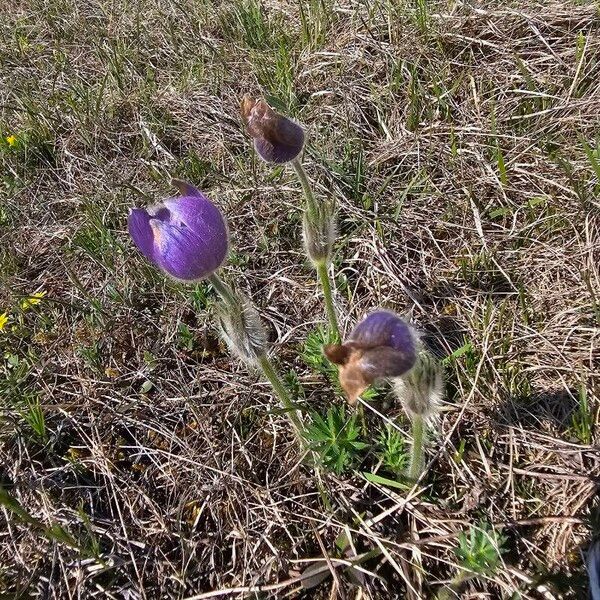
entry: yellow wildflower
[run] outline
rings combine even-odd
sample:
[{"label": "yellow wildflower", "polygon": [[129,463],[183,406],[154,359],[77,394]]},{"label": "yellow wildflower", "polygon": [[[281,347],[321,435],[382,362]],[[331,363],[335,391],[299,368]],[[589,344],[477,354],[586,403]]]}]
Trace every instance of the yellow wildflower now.
[{"label": "yellow wildflower", "polygon": [[8,321],[9,321],[7,313],[6,312],[1,314],[0,315],[0,331],[2,331],[5,327]]},{"label": "yellow wildflower", "polygon": [[68,453],[64,456],[68,459],[72,461],[77,461],[82,455],[82,454],[78,449],[74,447],[70,447],[67,452]]},{"label": "yellow wildflower", "polygon": [[36,292],[32,294],[27,298],[21,302],[21,310],[27,310],[33,306],[38,305],[45,296],[47,292],[42,291],[40,292]]},{"label": "yellow wildflower", "polygon": [[11,135],[7,137],[6,136],[6,141],[8,144],[8,145],[12,147],[12,146],[16,145],[17,141],[17,137],[15,135]]}]

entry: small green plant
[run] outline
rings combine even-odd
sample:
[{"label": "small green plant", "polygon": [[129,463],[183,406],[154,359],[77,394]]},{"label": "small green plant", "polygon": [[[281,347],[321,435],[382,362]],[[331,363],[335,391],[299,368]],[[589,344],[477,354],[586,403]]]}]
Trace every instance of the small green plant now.
[{"label": "small green plant", "polygon": [[501,560],[501,555],[506,538],[502,535],[495,531],[493,527],[485,522],[483,522],[478,525],[473,525],[468,533],[461,532],[458,539],[458,546],[455,550],[461,568],[467,571],[482,575],[491,575],[495,572],[499,565]]},{"label": "small green plant", "polygon": [[305,392],[301,382],[296,372],[290,369],[283,377],[285,383],[291,394],[293,399],[297,401],[305,399]]},{"label": "small green plant", "polygon": [[0,506],[10,511],[15,518],[22,523],[28,526],[50,541],[60,543],[82,552],[82,548],[78,541],[65,529],[61,526],[55,523],[49,526],[33,516],[10,494],[4,488],[0,487]]},{"label": "small green plant", "polygon": [[313,50],[320,49],[325,45],[328,33],[335,18],[332,0],[310,0],[298,3],[300,13],[301,29],[301,38],[302,44],[306,49]]},{"label": "small green plant", "polygon": [[459,571],[450,584],[449,588],[442,591],[438,596],[438,600],[445,600],[452,597],[451,592],[457,591],[464,582],[474,577],[480,576],[487,577],[494,575],[501,562],[501,556],[506,539],[503,535],[497,532],[492,526],[482,521],[479,525],[472,525],[469,531],[460,533],[458,539],[458,546],[454,549],[458,562]]},{"label": "small green plant", "polygon": [[419,79],[419,71],[418,64],[407,64],[407,68],[410,78],[408,84],[408,101],[406,121],[406,125],[409,131],[415,131],[419,125],[421,113],[423,109],[423,101],[424,91]]},{"label": "small green plant", "polygon": [[309,448],[315,453],[317,461],[325,468],[334,472],[338,475],[347,470],[356,460],[360,451],[369,446],[360,440],[360,426],[357,420],[357,412],[348,419],[346,415],[345,405],[329,407],[325,418],[316,412],[311,413],[310,422],[305,430],[304,435]]},{"label": "small green plant", "polygon": [[415,20],[418,27],[422,34],[427,34],[429,27],[429,22],[430,18],[427,4],[427,0],[416,0],[415,5]]},{"label": "small green plant", "polygon": [[491,121],[491,128],[492,136],[490,140],[490,144],[492,157],[497,165],[500,182],[505,186],[508,182],[506,164],[500,143],[497,133],[495,110],[495,106],[492,106]]},{"label": "small green plant", "polygon": [[206,284],[201,282],[196,285],[189,293],[189,298],[191,303],[193,307],[196,311],[202,311],[207,309],[210,303],[209,299],[208,288]]},{"label": "small green plant", "polygon": [[405,440],[400,431],[395,428],[391,424],[387,423],[381,432],[377,442],[378,454],[387,470],[397,474],[403,472],[408,465],[409,455],[406,448]]},{"label": "small green plant", "polygon": [[256,52],[251,54],[257,78],[268,94],[269,100],[276,106],[293,114],[297,109],[298,100],[296,95],[294,78],[296,55],[286,39],[282,38],[267,55],[263,52]]},{"label": "small green plant", "polygon": [[93,203],[87,202],[83,208],[87,218],[85,223],[75,234],[71,242],[71,247],[77,251],[81,251],[88,255],[92,260],[96,261],[112,271],[114,271],[116,258],[122,250],[120,243],[115,237],[111,228],[112,223],[105,214],[98,209]]},{"label": "small green plant", "polygon": [[40,404],[39,399],[34,397],[34,398],[26,398],[26,406],[21,413],[23,418],[31,428],[39,440],[45,443],[48,439],[48,431],[47,433],[45,418],[43,410]]},{"label": "small green plant", "polygon": [[181,349],[189,352],[193,350],[194,344],[194,333],[190,329],[188,325],[184,323],[179,323],[177,333],[177,344]]},{"label": "small green plant", "polygon": [[94,557],[96,560],[101,561],[101,553],[102,553],[100,541],[98,537],[93,530],[93,524],[88,514],[85,512],[83,502],[81,502],[77,508],[77,513],[80,519],[84,529],[79,541],[86,556]]},{"label": "small green plant", "polygon": [[597,137],[595,141],[595,147],[590,146],[582,137],[581,142],[582,146],[588,160],[591,171],[592,172],[590,177],[587,181],[593,194],[597,196],[600,191],[600,137]]},{"label": "small green plant", "polygon": [[258,0],[236,0],[230,4],[226,11],[221,14],[219,19],[222,32],[227,38],[243,42],[248,48],[257,49],[266,49],[271,47],[277,37],[276,26],[272,17],[268,18]]},{"label": "small green plant", "polygon": [[586,388],[582,383],[579,388],[579,403],[572,417],[572,429],[577,438],[583,443],[588,444],[592,444],[592,435],[594,424],[594,418],[588,401]]},{"label": "small green plant", "polygon": [[324,375],[332,381],[337,381],[337,368],[323,355],[323,346],[336,342],[335,336],[329,329],[320,324],[316,329],[310,332],[307,336],[302,351],[301,358],[311,369]]},{"label": "small green plant", "polygon": [[75,354],[83,360],[89,368],[97,372],[102,372],[102,363],[101,350],[98,341],[93,341],[89,344],[82,344],[75,349]]}]

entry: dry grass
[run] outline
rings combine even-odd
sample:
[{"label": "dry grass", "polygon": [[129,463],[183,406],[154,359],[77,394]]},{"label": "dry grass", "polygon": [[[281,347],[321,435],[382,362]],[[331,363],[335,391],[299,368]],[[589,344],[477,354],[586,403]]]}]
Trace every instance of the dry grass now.
[{"label": "dry grass", "polygon": [[[600,109],[600,16],[593,2],[468,3],[319,1],[271,3],[247,22],[250,3],[37,0],[0,3],[0,162],[4,184],[0,188],[0,313],[7,309],[12,319],[0,335],[1,481],[28,512],[47,525],[61,524],[86,546],[87,555],[46,539],[6,510],[0,514],[0,589],[6,598],[170,598],[243,596],[266,585],[255,597],[353,598],[432,598],[455,573],[457,534],[484,518],[509,538],[501,567],[491,578],[471,581],[462,588],[463,598],[583,598],[585,586],[582,558],[600,478],[597,421],[599,405],[600,250],[598,116]],[[300,189],[290,170],[270,169],[256,159],[239,123],[238,103],[244,92],[263,92],[307,126],[311,138],[304,159],[319,193],[336,197],[340,215],[340,241],[335,263],[341,324],[346,331],[369,309],[382,305],[411,315],[442,356],[464,348],[447,366],[447,400],[429,450],[430,468],[421,485],[408,492],[364,481],[359,472],[378,468],[371,456],[356,472],[337,477],[304,464],[266,382],[230,358],[218,340],[210,316],[215,301],[207,285],[189,289],[164,279],[134,251],[124,228],[128,207],[170,194],[169,175],[187,178],[205,190],[229,216],[234,251],[225,272],[251,294],[267,324],[282,370],[296,369],[307,405],[323,407],[335,398],[325,379],[296,358],[305,337],[324,319],[315,279],[300,250]],[[350,587],[339,569],[319,587],[302,592],[299,577],[311,561],[327,555],[335,562],[335,539],[349,531],[357,552],[383,548],[381,556],[367,563],[364,587]],[[40,289],[48,293],[41,303],[23,313],[21,299]],[[393,419],[400,411],[389,398],[379,407]],[[44,427],[31,426],[38,402]]]}]

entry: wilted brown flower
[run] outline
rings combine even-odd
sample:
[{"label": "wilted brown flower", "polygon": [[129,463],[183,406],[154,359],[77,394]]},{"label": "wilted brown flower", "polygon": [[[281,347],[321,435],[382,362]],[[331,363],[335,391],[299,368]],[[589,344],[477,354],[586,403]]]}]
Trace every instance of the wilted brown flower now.
[{"label": "wilted brown flower", "polygon": [[394,313],[386,311],[377,311],[370,314],[357,325],[350,335],[347,341],[340,345],[336,344],[324,347],[325,354],[331,361],[339,366],[339,375],[340,383],[346,394],[349,403],[354,406],[359,396],[370,384],[379,379],[402,376],[414,366],[417,355],[417,337],[412,327]]},{"label": "wilted brown flower", "polygon": [[304,130],[298,124],[276,112],[262,99],[257,100],[249,95],[245,95],[242,100],[241,107],[241,113],[249,134],[254,140],[255,149],[261,158],[267,162],[280,164],[292,161],[300,154],[303,148],[305,139]]}]

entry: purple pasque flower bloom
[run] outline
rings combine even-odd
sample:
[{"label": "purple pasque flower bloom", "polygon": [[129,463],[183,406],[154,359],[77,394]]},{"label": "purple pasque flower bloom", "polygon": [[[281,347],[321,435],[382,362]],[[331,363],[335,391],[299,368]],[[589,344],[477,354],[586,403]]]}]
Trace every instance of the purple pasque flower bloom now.
[{"label": "purple pasque flower bloom", "polygon": [[263,100],[257,100],[246,94],[242,100],[241,113],[248,132],[254,140],[255,149],[261,158],[267,162],[279,164],[290,162],[300,155],[304,145],[305,138],[304,129],[291,120],[277,113]]},{"label": "purple pasque flower bloom", "polygon": [[590,592],[591,600],[600,600],[600,537],[591,544],[587,554],[586,563],[588,574]]},{"label": "purple pasque flower bloom", "polygon": [[339,367],[339,375],[340,383],[346,394],[350,404],[355,404],[363,391],[376,380],[391,377],[399,377],[411,369],[416,363],[418,351],[418,338],[414,329],[394,312],[379,310],[371,313],[358,324],[343,344],[328,345],[324,349],[326,356]]},{"label": "purple pasque flower bloom", "polygon": [[229,243],[227,223],[218,208],[196,188],[190,184],[179,180],[172,181],[182,194],[178,197],[165,199],[162,203],[145,208],[135,208],[131,210],[128,219],[128,230],[136,246],[147,259],[174,278],[185,281],[194,281],[207,277],[220,267],[227,255]]}]

